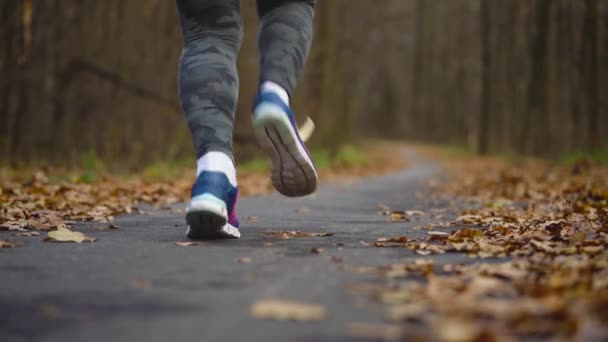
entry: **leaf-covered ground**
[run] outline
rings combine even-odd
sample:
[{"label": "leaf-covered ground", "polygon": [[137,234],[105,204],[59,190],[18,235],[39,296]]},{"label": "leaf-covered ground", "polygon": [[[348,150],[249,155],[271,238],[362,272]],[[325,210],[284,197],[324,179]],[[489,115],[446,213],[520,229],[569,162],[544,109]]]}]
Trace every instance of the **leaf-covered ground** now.
[{"label": "leaf-covered ground", "polygon": [[[93,182],[83,181],[83,177],[73,172],[77,176],[69,176],[71,172],[38,170],[30,171],[0,170],[0,230],[12,231],[17,238],[40,235],[39,231],[51,231],[69,228],[77,221],[90,221],[100,223],[99,229],[117,229],[112,223],[116,215],[143,212],[143,204],[179,212],[184,209],[173,204],[186,202],[189,198],[191,185],[194,177],[192,168],[184,168],[161,177],[136,174],[116,176],[106,173]],[[327,162],[320,170],[321,181],[340,181],[363,176],[382,173],[403,168],[404,164],[402,158],[395,158],[393,154],[400,150],[399,146],[378,143],[367,146],[356,152],[358,158],[351,158],[347,155],[336,162],[331,163]],[[240,196],[252,196],[266,194],[273,191],[268,170],[246,170],[238,171]],[[15,241],[2,241],[0,246],[8,248],[21,246]]]},{"label": "leaf-covered ground", "polygon": [[[418,214],[433,216],[438,223],[414,228],[428,232],[425,239],[412,239],[406,235],[380,239],[373,244],[379,248],[394,247],[411,249],[421,256],[415,261],[378,267],[350,267],[351,271],[377,275],[381,281],[363,287],[363,292],[386,305],[387,316],[395,325],[353,325],[350,330],[353,336],[423,340],[434,339],[452,341],[478,341],[536,339],[579,340],[608,340],[608,169],[582,161],[572,167],[556,166],[536,161],[521,162],[517,165],[503,160],[461,157],[443,162],[450,180],[429,182],[435,196],[431,201],[441,206],[431,212]],[[454,264],[437,264],[435,255],[453,252],[467,256],[466,262]],[[382,207],[380,214],[387,215],[389,220],[410,220],[415,213],[389,211]],[[445,220],[451,213],[455,219]]]}]

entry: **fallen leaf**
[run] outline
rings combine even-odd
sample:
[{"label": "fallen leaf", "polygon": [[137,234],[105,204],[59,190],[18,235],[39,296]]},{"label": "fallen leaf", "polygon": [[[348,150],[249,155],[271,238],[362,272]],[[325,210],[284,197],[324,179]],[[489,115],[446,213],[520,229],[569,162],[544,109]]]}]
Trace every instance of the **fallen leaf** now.
[{"label": "fallen leaf", "polygon": [[[409,319],[415,319],[421,317],[426,313],[429,312],[430,308],[427,304],[419,302],[412,302],[412,303],[396,305],[392,306],[388,311],[388,315],[391,320],[396,321],[403,321]],[[402,291],[407,298],[411,298],[412,294]]]},{"label": "fallen leaf", "polygon": [[305,214],[310,212],[311,210],[310,208],[305,206],[306,207],[302,207],[296,210],[297,213],[300,214]]},{"label": "fallen leaf", "polygon": [[0,240],[0,248],[13,248],[17,247],[22,246],[22,244],[18,242],[14,242],[5,240]]},{"label": "fallen leaf", "polygon": [[406,243],[413,241],[406,236],[399,236],[401,237],[381,238],[380,238],[374,242],[374,246],[377,247],[405,247]]},{"label": "fallen leaf", "polygon": [[255,318],[262,319],[278,320],[309,321],[317,321],[325,319],[327,315],[326,309],[321,305],[310,304],[299,302],[274,299],[266,299],[258,301],[251,306],[250,311],[251,315]]},{"label": "fallen leaf", "polygon": [[402,243],[412,241],[406,236],[401,236],[399,237],[384,238],[380,238],[376,241],[379,242],[389,242]]},{"label": "fallen leaf", "polygon": [[176,245],[182,247],[198,246],[202,244],[200,242],[190,241],[177,241],[179,242],[175,242]]},{"label": "fallen leaf", "polygon": [[481,327],[470,321],[457,318],[453,318],[445,321],[438,325],[439,329],[438,334],[442,341],[450,342],[473,341],[477,341],[486,340],[482,338],[482,331]]},{"label": "fallen leaf", "polygon": [[405,211],[394,211],[389,214],[389,221],[409,221],[408,215],[407,215]]},{"label": "fallen leaf", "polygon": [[56,230],[48,232],[48,235],[45,241],[64,242],[74,242],[78,243],[87,242],[93,242],[97,239],[85,236],[84,234],[80,232],[72,231],[66,228],[61,228]]},{"label": "fallen leaf", "polygon": [[324,237],[333,236],[334,233],[325,232],[319,233],[313,233],[297,231],[266,231],[265,234],[269,235],[276,238],[288,239],[293,238],[319,237]]},{"label": "fallen leaf", "polygon": [[456,220],[456,222],[472,224],[475,224],[481,222],[482,218],[480,215],[472,215],[468,214],[470,215],[465,215],[459,216]]},{"label": "fallen leaf", "polygon": [[316,248],[312,248],[310,251],[311,254],[320,254],[324,252],[324,249],[323,248],[319,248],[315,247]]},{"label": "fallen leaf", "polygon": [[25,231],[27,232],[22,232],[15,234],[16,236],[31,237],[35,236],[39,236],[41,235],[40,232],[34,231]]},{"label": "fallen leaf", "polygon": [[242,264],[248,264],[252,262],[252,259],[248,257],[241,257],[237,259],[238,262]]},{"label": "fallen leaf", "polygon": [[27,231],[26,226],[27,226],[25,223],[21,222],[6,222],[2,224],[0,224],[0,230],[17,231],[23,231],[21,232]]}]

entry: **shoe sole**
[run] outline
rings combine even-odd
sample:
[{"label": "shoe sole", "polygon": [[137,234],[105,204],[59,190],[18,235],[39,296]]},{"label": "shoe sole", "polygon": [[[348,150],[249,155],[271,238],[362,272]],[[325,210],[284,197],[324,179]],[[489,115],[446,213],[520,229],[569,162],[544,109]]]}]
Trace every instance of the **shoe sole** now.
[{"label": "shoe sole", "polygon": [[270,154],[272,161],[272,185],[282,194],[289,197],[305,196],[313,193],[316,189],[318,181],[318,175],[310,158],[301,144],[289,119],[280,107],[272,104],[262,104],[255,109],[253,125],[256,136],[263,149]]},{"label": "shoe sole", "polygon": [[194,200],[191,204],[186,213],[186,221],[188,225],[187,237],[191,239],[200,240],[225,239],[234,239],[240,237],[240,231],[235,227],[231,225],[227,222],[227,217],[226,208],[213,201],[205,200]]}]

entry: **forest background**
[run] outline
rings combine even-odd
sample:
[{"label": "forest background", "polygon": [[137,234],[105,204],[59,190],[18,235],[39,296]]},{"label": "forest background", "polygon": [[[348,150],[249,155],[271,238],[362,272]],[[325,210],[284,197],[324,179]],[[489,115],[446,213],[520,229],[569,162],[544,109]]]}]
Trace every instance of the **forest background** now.
[{"label": "forest background", "polygon": [[[331,156],[343,146],[372,138],[404,140],[448,145],[474,152],[537,156],[556,160],[581,155],[607,156],[608,137],[608,1],[604,0],[330,0],[317,2],[314,45],[293,101],[300,120],[310,115],[318,126],[311,142],[313,149],[328,150]],[[157,0],[120,1],[62,0],[0,2],[0,164],[9,166],[38,165],[78,166],[91,159],[112,167],[135,169],[160,162],[192,161],[193,149],[177,97],[176,70],[182,41],[174,2]],[[255,146],[248,113],[257,83],[257,16],[253,1],[242,1],[245,37],[238,64],[241,88],[235,135],[237,158],[247,160]]]}]

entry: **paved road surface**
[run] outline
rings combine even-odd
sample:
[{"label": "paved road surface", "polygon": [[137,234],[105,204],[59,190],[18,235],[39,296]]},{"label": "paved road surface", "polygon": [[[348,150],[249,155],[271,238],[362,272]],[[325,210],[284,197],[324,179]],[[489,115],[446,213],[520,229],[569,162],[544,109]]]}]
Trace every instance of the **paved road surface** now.
[{"label": "paved road surface", "polygon": [[[240,217],[258,216],[258,223],[242,219],[242,238],[238,240],[207,242],[200,246],[188,247],[175,246],[175,241],[184,241],[185,223],[182,215],[166,211],[154,211],[147,215],[130,215],[117,218],[120,230],[98,231],[86,223],[74,228],[99,239],[94,243],[73,244],[43,243],[40,238],[22,238],[26,245],[19,248],[0,250],[0,341],[288,341],[335,341],[350,340],[344,331],[349,322],[382,322],[384,312],[370,301],[366,302],[346,290],[348,286],[365,280],[367,276],[341,270],[340,263],[331,260],[331,256],[339,256],[346,265],[377,265],[398,262],[417,257],[411,251],[395,248],[376,248],[363,245],[360,240],[371,242],[380,237],[405,234],[413,236],[424,234],[411,229],[422,222],[387,222],[385,217],[377,214],[377,205],[382,202],[395,210],[419,207],[415,195],[429,177],[436,175],[437,167],[430,163],[413,159],[408,168],[393,174],[359,180],[349,185],[323,184],[315,196],[299,199],[286,199],[278,195],[242,199],[239,206]],[[320,322],[282,322],[253,319],[249,313],[249,306],[259,298],[282,298],[326,305],[330,317]],[[334,236],[283,240],[270,237],[264,233],[269,229],[314,232],[333,232]],[[312,247],[324,248],[323,254],[310,254]],[[252,263],[239,263],[238,258],[250,258]],[[0,232],[0,239],[9,237],[9,232]],[[456,258],[446,255],[434,258]]]}]

